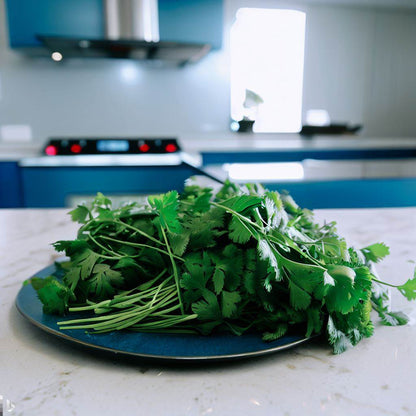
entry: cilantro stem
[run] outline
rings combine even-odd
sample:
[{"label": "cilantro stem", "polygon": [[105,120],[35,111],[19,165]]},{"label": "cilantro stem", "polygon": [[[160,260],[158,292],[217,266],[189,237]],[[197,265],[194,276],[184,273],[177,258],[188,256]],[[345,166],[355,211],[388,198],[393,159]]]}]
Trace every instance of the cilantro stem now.
[{"label": "cilantro stem", "polygon": [[160,229],[163,237],[165,241],[166,247],[170,257],[173,270],[173,272],[177,289],[178,298],[181,310],[181,313],[184,314],[184,308],[183,304],[182,299],[179,282],[179,277],[176,264],[174,258],[174,256],[171,250],[170,245],[163,227],[161,225]]},{"label": "cilantro stem", "polygon": [[[108,236],[101,236],[101,238],[111,241],[119,243],[124,245],[128,245],[134,247],[139,247],[148,248],[159,252],[166,255],[171,256],[171,255],[176,259],[182,261],[184,261],[184,259],[169,252],[159,248],[145,244],[141,243],[135,243],[127,241],[118,240]],[[131,256],[123,256],[126,257],[133,257]]]},{"label": "cilantro stem", "polygon": [[125,256],[120,255],[117,253],[106,247],[100,243],[93,237],[91,233],[89,233],[88,236],[97,246],[101,248],[105,251],[111,254],[115,257],[117,258],[121,258]]},{"label": "cilantro stem", "polygon": [[136,232],[144,237],[145,237],[150,240],[159,245],[163,245],[163,243],[157,239],[151,236],[143,231],[139,229],[120,220],[115,220],[114,222],[121,225],[125,226],[125,227],[135,231]]},{"label": "cilantro stem", "polygon": [[260,214],[258,208],[255,208],[253,211],[254,214],[257,220],[257,224],[263,228],[265,227],[263,226],[267,226],[267,224],[263,219]]},{"label": "cilantro stem", "polygon": [[101,225],[94,231],[99,231],[104,224],[117,224],[125,227],[134,231],[153,242],[159,245],[163,245],[163,243],[154,237],[141,230],[136,227],[133,226],[118,219],[108,220],[98,221],[94,218],[84,225],[80,230],[88,229],[91,224],[92,226],[92,223],[98,223]]},{"label": "cilantro stem", "polygon": [[260,226],[255,222],[254,222],[245,216],[230,208],[222,205],[215,202],[211,202],[211,204],[217,207],[221,208],[225,210],[231,214],[234,215],[248,223],[259,230],[261,230],[264,228]]},{"label": "cilantro stem", "polygon": [[169,304],[176,300],[176,290],[172,291],[172,290],[157,299],[157,303],[155,304],[157,296],[159,293],[161,285],[156,289],[151,303],[143,306],[136,306],[120,313],[115,313],[108,315],[89,318],[84,318],[58,322],[61,329],[93,329],[96,331],[106,330],[105,331],[122,329],[140,321],[152,314],[152,312]]},{"label": "cilantro stem", "polygon": [[372,281],[374,281],[383,285],[388,286],[394,288],[399,288],[403,285],[394,285],[380,280],[374,277],[376,276],[372,275],[371,274],[372,278]]}]

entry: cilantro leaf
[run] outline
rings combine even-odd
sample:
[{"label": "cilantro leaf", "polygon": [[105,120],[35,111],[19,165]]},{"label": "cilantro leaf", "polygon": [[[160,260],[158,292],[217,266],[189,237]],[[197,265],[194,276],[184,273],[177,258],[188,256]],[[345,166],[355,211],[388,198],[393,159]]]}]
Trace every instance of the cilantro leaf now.
[{"label": "cilantro leaf", "polygon": [[407,282],[402,285],[398,286],[399,291],[409,300],[415,300],[416,298],[416,270],[414,278],[407,280]]},{"label": "cilantro leaf", "polygon": [[328,319],[327,328],[328,339],[330,344],[332,345],[334,354],[339,354],[343,352],[347,349],[352,345],[350,340],[345,333],[337,329],[333,320],[331,314]]},{"label": "cilantro leaf", "polygon": [[309,305],[310,305],[312,300],[312,296],[307,292],[291,280],[289,281],[290,295],[290,304],[297,310],[303,310],[307,309]]},{"label": "cilantro leaf", "polygon": [[258,251],[261,259],[268,261],[270,266],[270,270],[274,275],[274,279],[277,281],[281,280],[282,278],[279,267],[275,252],[272,248],[269,242],[265,239],[258,239]]},{"label": "cilantro leaf", "polygon": [[183,232],[179,234],[169,232],[168,235],[169,242],[171,247],[174,254],[178,256],[182,256],[184,253],[189,242],[190,238],[190,233],[186,232]]},{"label": "cilantro leaf", "polygon": [[376,243],[361,249],[361,251],[364,255],[367,261],[369,261],[377,263],[389,254],[389,248],[383,243]]},{"label": "cilantro leaf", "polygon": [[256,254],[255,250],[251,248],[251,249],[246,250],[244,259],[243,281],[245,290],[251,295],[255,294],[257,286],[256,271]]},{"label": "cilantro leaf", "polygon": [[180,279],[180,285],[184,290],[183,297],[185,302],[189,304],[193,303],[202,296],[209,280],[213,272],[214,268],[207,253],[200,254],[198,253],[194,253],[185,257],[185,266],[188,271],[183,273]]},{"label": "cilantro leaf", "polygon": [[251,230],[248,228],[247,224],[238,217],[233,217],[230,222],[229,228],[230,234],[229,232],[229,237],[232,241],[236,243],[243,244],[247,243],[253,235]]},{"label": "cilantro leaf", "polygon": [[86,249],[82,251],[77,253],[71,257],[71,259],[73,266],[80,267],[80,275],[81,279],[85,280],[90,276],[93,269],[95,265],[99,258],[98,254],[89,249]]},{"label": "cilantro leaf", "polygon": [[213,281],[215,292],[218,295],[222,290],[224,286],[225,277],[224,270],[223,270],[220,268],[216,267],[214,274],[212,279]]},{"label": "cilantro leaf", "polygon": [[52,244],[56,251],[60,252],[65,251],[65,254],[70,257],[71,256],[75,253],[79,251],[82,251],[89,248],[88,244],[85,240],[81,240],[77,239],[75,240],[61,240],[56,242]]},{"label": "cilantro leaf", "polygon": [[89,286],[89,291],[94,294],[94,298],[99,299],[103,299],[107,298],[111,296],[116,292],[116,288],[121,286],[124,280],[120,272],[111,269],[109,265],[105,264],[95,264],[92,277],[88,280]]},{"label": "cilantro leaf", "polygon": [[221,301],[222,309],[221,307],[223,317],[227,318],[231,318],[232,317],[236,314],[237,310],[237,304],[241,301],[241,297],[238,292],[232,292],[222,291],[222,303]]},{"label": "cilantro leaf", "polygon": [[267,216],[267,226],[271,229],[273,229],[287,226],[288,220],[288,215],[284,209],[282,201],[278,192],[272,192],[268,191],[270,192],[266,192],[264,202],[265,207]]},{"label": "cilantro leaf", "polygon": [[189,208],[189,211],[202,213],[209,211],[210,207],[210,201],[212,197],[212,188],[201,188],[195,185],[189,185],[185,186],[184,190],[180,196],[180,199],[191,203],[192,204]]},{"label": "cilantro leaf", "polygon": [[310,337],[313,333],[319,334],[322,328],[323,324],[322,313],[319,307],[312,307],[308,309],[307,310],[307,330],[305,335],[306,337]]},{"label": "cilantro leaf", "polygon": [[221,205],[231,209],[238,213],[242,212],[249,208],[252,208],[261,206],[262,200],[260,197],[251,195],[238,195],[240,196],[235,196],[227,200],[221,202]]},{"label": "cilantro leaf", "polygon": [[66,271],[64,275],[63,280],[69,287],[72,291],[75,291],[81,277],[81,268],[79,267],[71,267]]},{"label": "cilantro leaf", "polygon": [[133,268],[140,268],[140,267],[134,259],[130,257],[124,257],[117,261],[117,262],[113,267],[114,269]]},{"label": "cilantro leaf", "polygon": [[335,281],[335,286],[330,286],[327,293],[325,300],[329,312],[339,312],[345,314],[351,312],[358,304],[362,299],[366,299],[371,289],[371,276],[368,270],[368,268],[364,267],[353,270],[345,266],[333,266],[328,269],[328,271]]},{"label": "cilantro leaf", "polygon": [[72,293],[66,286],[61,283],[53,276],[49,276],[43,279],[35,277],[32,278],[28,281],[36,291],[39,299],[42,303],[44,313],[51,314],[63,315],[67,309],[68,303]]},{"label": "cilantro leaf", "polygon": [[149,196],[148,201],[151,207],[158,213],[160,220],[161,226],[171,232],[175,233],[179,233],[182,231],[182,227],[179,221],[178,216],[178,207],[179,209],[178,195],[177,191],[171,191],[167,193],[157,196]]},{"label": "cilantro leaf", "polygon": [[222,316],[221,311],[216,295],[212,292],[208,290],[203,290],[203,300],[201,300],[192,304],[192,311],[197,314],[199,319],[203,321],[214,321],[221,320]]},{"label": "cilantro leaf", "polygon": [[101,208],[109,210],[111,210],[112,206],[112,201],[100,192],[98,192],[92,204],[93,207],[96,208]]},{"label": "cilantro leaf", "polygon": [[288,329],[288,327],[287,323],[278,323],[276,326],[275,330],[272,332],[267,332],[263,333],[262,337],[263,341],[268,341],[268,342],[277,340],[285,335]]},{"label": "cilantro leaf", "polygon": [[193,250],[202,249],[206,249],[216,245],[216,238],[221,236],[226,232],[220,229],[223,225],[224,212],[220,209],[216,208],[199,215],[195,215],[190,218],[188,218],[184,225],[186,232],[190,234],[189,248]]},{"label": "cilantro leaf", "polygon": [[391,326],[406,325],[409,321],[409,317],[405,314],[403,312],[397,311],[399,312],[388,312],[384,314],[382,321],[384,325]]},{"label": "cilantro leaf", "polygon": [[72,221],[77,222],[83,224],[87,223],[87,217],[89,217],[88,219],[92,219],[92,215],[90,210],[84,205],[78,205],[77,208],[76,208],[69,212],[69,213],[71,217]]}]

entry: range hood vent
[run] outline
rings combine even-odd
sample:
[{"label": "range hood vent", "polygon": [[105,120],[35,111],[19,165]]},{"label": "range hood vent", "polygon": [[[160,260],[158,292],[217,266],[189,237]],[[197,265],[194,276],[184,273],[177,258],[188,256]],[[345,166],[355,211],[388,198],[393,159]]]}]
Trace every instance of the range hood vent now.
[{"label": "range hood vent", "polygon": [[160,40],[159,35],[158,0],[103,0],[103,6],[105,14],[105,30],[107,39],[116,40],[124,39],[139,40],[150,42],[157,42]]},{"label": "range hood vent", "polygon": [[81,58],[105,58],[126,59],[159,61],[161,63],[182,66],[188,63],[197,62],[209,52],[211,48],[210,44],[159,41],[158,4],[157,0],[103,0],[103,4],[105,28],[105,39],[91,39],[75,37],[44,35],[36,36],[50,52],[53,59],[58,60],[74,57]]}]

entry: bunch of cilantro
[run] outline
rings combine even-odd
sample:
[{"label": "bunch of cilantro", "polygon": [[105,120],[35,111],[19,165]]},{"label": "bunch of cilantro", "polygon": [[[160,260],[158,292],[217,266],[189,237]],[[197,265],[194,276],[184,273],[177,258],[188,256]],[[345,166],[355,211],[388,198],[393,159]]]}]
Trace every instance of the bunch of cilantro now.
[{"label": "bunch of cilantro", "polygon": [[[214,331],[227,331],[237,335],[250,331],[260,332],[266,342],[275,340],[290,332],[301,332],[307,337],[317,334],[325,335],[335,353],[340,353],[350,346],[373,334],[374,328],[370,313],[374,308],[385,325],[403,325],[409,320],[404,313],[390,311],[389,284],[380,281],[372,271],[371,265],[385,257],[390,252],[384,244],[374,244],[359,250],[347,246],[345,240],[336,234],[335,223],[320,225],[314,222],[312,212],[300,208],[289,195],[265,190],[261,185],[253,184],[240,187],[228,182],[218,192],[197,186],[187,186],[181,195],[174,191],[148,198],[148,204],[132,203],[113,209],[111,200],[99,193],[90,206],[80,205],[70,213],[73,220],[81,224],[77,238],[71,241],[59,241],[54,244],[55,249],[66,254],[70,260],[59,265],[60,276],[51,276],[45,279],[33,278],[29,281],[36,290],[46,313],[55,314],[83,313],[84,317],[60,322],[61,328],[84,329],[97,333],[126,329],[136,331],[175,332],[195,332],[208,335]],[[410,300],[416,298],[416,276],[397,288]]]}]

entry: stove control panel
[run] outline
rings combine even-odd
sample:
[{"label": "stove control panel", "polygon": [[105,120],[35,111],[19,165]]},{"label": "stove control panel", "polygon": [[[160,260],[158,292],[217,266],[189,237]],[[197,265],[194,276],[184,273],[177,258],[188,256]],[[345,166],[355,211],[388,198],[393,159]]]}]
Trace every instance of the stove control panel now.
[{"label": "stove control panel", "polygon": [[173,138],[51,138],[44,147],[43,154],[49,156],[92,155],[107,154],[161,154],[178,153],[180,149],[177,139]]}]

